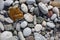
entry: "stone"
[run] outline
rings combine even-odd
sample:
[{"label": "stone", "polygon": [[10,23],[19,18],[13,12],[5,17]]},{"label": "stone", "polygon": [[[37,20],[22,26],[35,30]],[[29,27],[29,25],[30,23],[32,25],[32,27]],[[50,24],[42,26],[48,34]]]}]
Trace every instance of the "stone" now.
[{"label": "stone", "polygon": [[25,40],[25,39],[22,32],[20,31],[19,30],[18,35],[19,39],[24,40]]},{"label": "stone", "polygon": [[35,30],[36,29],[32,28],[32,32],[35,32]]},{"label": "stone", "polygon": [[4,22],[4,20],[5,20],[3,15],[0,15],[0,21]]},{"label": "stone", "polygon": [[35,0],[27,0],[26,3],[29,4],[34,4],[35,2]]},{"label": "stone", "polygon": [[34,40],[34,37],[33,36],[29,36],[25,39],[28,40]]},{"label": "stone", "polygon": [[7,30],[14,30],[13,26],[11,25],[13,24],[6,24],[5,26],[4,24],[4,29]]},{"label": "stone", "polygon": [[10,6],[13,2],[13,0],[6,0],[4,3],[5,6]]},{"label": "stone", "polygon": [[21,3],[21,10],[26,13],[28,12],[28,10],[27,5],[23,3],[22,5]]},{"label": "stone", "polygon": [[34,7],[33,6],[30,10],[30,12],[33,12],[34,11]]},{"label": "stone", "polygon": [[34,24],[30,23],[28,23],[28,27],[29,27],[33,28],[34,26]]},{"label": "stone", "polygon": [[59,18],[59,11],[58,7],[54,7],[53,10],[53,12],[57,14]]},{"label": "stone", "polygon": [[34,8],[34,6],[32,5],[28,5],[28,9],[31,10],[29,9]]},{"label": "stone", "polygon": [[40,12],[38,7],[36,7],[35,9],[34,7],[33,13],[37,16],[39,16]]},{"label": "stone", "polygon": [[35,28],[34,26],[35,30],[35,31],[39,31],[42,30],[42,25],[40,24],[36,24]]},{"label": "stone", "polygon": [[7,31],[4,31],[1,35],[1,40],[5,40],[13,36],[11,32]]},{"label": "stone", "polygon": [[4,0],[0,0],[0,10],[3,10],[4,6]]},{"label": "stone", "polygon": [[44,3],[41,2],[38,4],[39,8],[43,14],[47,14],[48,13],[48,9]]},{"label": "stone", "polygon": [[37,3],[41,2],[41,0],[36,0]]},{"label": "stone", "polygon": [[28,24],[27,21],[23,21],[21,24],[21,28],[25,28]]},{"label": "stone", "polygon": [[57,18],[57,16],[58,15],[54,14],[51,16],[51,20],[55,20],[53,19]]},{"label": "stone", "polygon": [[46,21],[43,21],[42,24],[42,26],[46,26]]},{"label": "stone", "polygon": [[0,21],[0,28],[3,32],[4,31],[4,27],[2,23]]},{"label": "stone", "polygon": [[54,28],[55,26],[55,24],[51,22],[47,22],[47,24],[45,24],[51,28]]},{"label": "stone", "polygon": [[45,37],[38,33],[34,33],[35,40],[47,40]]},{"label": "stone", "polygon": [[26,21],[31,22],[33,21],[33,16],[31,14],[27,13],[28,14],[24,14],[24,17]]},{"label": "stone", "polygon": [[27,1],[25,0],[19,0],[20,3],[25,3]]},{"label": "stone", "polygon": [[48,10],[53,9],[53,6],[49,5],[48,8]]},{"label": "stone", "polygon": [[8,17],[9,18],[4,18],[7,23],[13,23],[13,20]]},{"label": "stone", "polygon": [[20,4],[19,3],[19,1],[17,0],[14,2],[13,1],[13,6],[16,5]]},{"label": "stone", "polygon": [[15,21],[21,19],[19,20],[23,19],[24,15],[23,17],[23,12],[16,6],[12,7],[10,7],[9,10],[9,15],[12,20]]},{"label": "stone", "polygon": [[54,22],[58,22],[58,18],[55,18]]},{"label": "stone", "polygon": [[23,35],[26,36],[27,36],[31,35],[31,31],[32,32],[30,28],[28,27],[23,30]]},{"label": "stone", "polygon": [[15,29],[13,33],[15,34],[13,35],[17,35],[17,31]]},{"label": "stone", "polygon": [[41,0],[41,2],[45,3],[49,3],[51,1],[49,0]]}]

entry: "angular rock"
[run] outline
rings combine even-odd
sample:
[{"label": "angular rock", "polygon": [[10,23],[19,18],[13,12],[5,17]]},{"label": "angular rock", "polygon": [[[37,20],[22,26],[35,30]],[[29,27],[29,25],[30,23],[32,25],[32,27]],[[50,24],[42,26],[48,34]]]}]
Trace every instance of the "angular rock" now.
[{"label": "angular rock", "polygon": [[26,13],[28,12],[28,8],[27,8],[26,4],[22,3],[24,4],[21,4],[21,10]]},{"label": "angular rock", "polygon": [[34,26],[35,30],[35,31],[39,31],[42,30],[42,25],[40,24],[36,24],[35,28]]},{"label": "angular rock", "polygon": [[21,28],[24,28],[29,24],[25,21],[23,21],[21,24]]},{"label": "angular rock", "polygon": [[24,36],[29,36],[31,33],[32,32],[30,28],[28,27],[24,29],[23,32]]},{"label": "angular rock", "polygon": [[44,13],[42,14],[47,14],[48,13],[48,9],[45,4],[44,5],[41,1],[38,5],[40,10],[42,10],[40,11]]},{"label": "angular rock", "polygon": [[33,20],[33,16],[30,14],[28,13],[24,15],[25,20],[29,22],[32,22]]},{"label": "angular rock", "polygon": [[25,39],[28,40],[34,40],[34,37],[33,36],[29,36]]}]

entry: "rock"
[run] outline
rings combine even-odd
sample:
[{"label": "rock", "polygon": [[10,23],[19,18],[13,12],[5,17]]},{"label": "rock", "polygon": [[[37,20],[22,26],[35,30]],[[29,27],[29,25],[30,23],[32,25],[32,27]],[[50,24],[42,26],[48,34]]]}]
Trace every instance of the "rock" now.
[{"label": "rock", "polygon": [[35,32],[35,30],[36,29],[32,28],[32,32]]},{"label": "rock", "polygon": [[5,40],[11,37],[12,37],[12,33],[8,31],[4,31],[1,35],[1,40]]},{"label": "rock", "polygon": [[24,40],[25,40],[25,39],[22,32],[20,31],[19,30],[18,35],[19,39]]},{"label": "rock", "polygon": [[42,24],[42,26],[46,26],[46,21],[43,21]]},{"label": "rock", "polygon": [[33,16],[30,14],[28,13],[24,15],[25,20],[29,22],[32,22],[33,20]]},{"label": "rock", "polygon": [[51,20],[54,20],[57,16],[58,15],[54,14],[51,16]]},{"label": "rock", "polygon": [[36,0],[37,3],[41,2],[41,0]]},{"label": "rock", "polygon": [[23,32],[24,36],[29,36],[31,33],[32,32],[30,28],[28,27],[24,29]]},{"label": "rock", "polygon": [[35,30],[35,31],[39,31],[42,30],[42,25],[40,24],[36,24],[35,28],[34,26]]},{"label": "rock", "polygon": [[4,23],[4,19],[5,20],[3,15],[0,15],[0,21],[3,21]]},{"label": "rock", "polygon": [[28,9],[31,10],[29,9],[34,8],[34,6],[32,5],[28,5]]},{"label": "rock", "polygon": [[46,3],[50,2],[50,0],[41,0],[41,2]]},{"label": "rock", "polygon": [[4,18],[7,23],[13,23],[13,20],[8,17],[9,18]]},{"label": "rock", "polygon": [[58,22],[58,18],[55,18],[54,22]]},{"label": "rock", "polygon": [[33,28],[34,26],[34,24],[30,23],[28,23],[28,27],[29,27]]},{"label": "rock", "polygon": [[4,3],[5,6],[10,6],[13,2],[13,0],[6,0]]},{"label": "rock", "polygon": [[14,31],[14,35],[17,35],[17,31],[15,29]]},{"label": "rock", "polygon": [[53,6],[49,5],[48,8],[48,10],[53,9]]},{"label": "rock", "polygon": [[55,12],[59,17],[59,11],[58,7],[54,7],[53,10],[54,14]]},{"label": "rock", "polygon": [[14,30],[13,26],[11,25],[13,24],[6,24],[8,25],[4,25],[4,29],[7,30]]},{"label": "rock", "polygon": [[45,37],[38,33],[34,33],[35,40],[47,40]]},{"label": "rock", "polygon": [[44,13],[42,14],[47,14],[48,13],[48,9],[45,4],[44,5],[41,1],[38,5],[40,10],[42,10],[40,11]]},{"label": "rock", "polygon": [[23,21],[21,24],[21,28],[24,28],[29,24],[25,21]]},{"label": "rock", "polygon": [[0,0],[0,10],[3,10],[4,6],[4,0]]},{"label": "rock", "polygon": [[34,11],[34,7],[33,6],[30,10],[30,12],[33,12]]},{"label": "rock", "polygon": [[2,23],[0,21],[0,28],[3,32],[4,31],[4,27]]},{"label": "rock", "polygon": [[38,7],[36,7],[35,9],[34,7],[33,13],[37,16],[39,16],[40,12]]},{"label": "rock", "polygon": [[34,4],[35,2],[35,0],[27,0],[26,3],[29,4]]},{"label": "rock", "polygon": [[47,26],[51,27],[49,28],[54,28],[55,26],[55,24],[50,22],[47,22]]},{"label": "rock", "polygon": [[51,37],[50,40],[54,40],[54,37]]},{"label": "rock", "polygon": [[19,1],[15,0],[17,1],[13,2],[13,6],[16,5],[20,4],[19,3]]},{"label": "rock", "polygon": [[27,8],[26,4],[22,3],[24,4],[21,4],[21,10],[26,13],[28,12],[28,8]]},{"label": "rock", "polygon": [[29,36],[25,39],[28,40],[34,40],[34,37],[33,36]]},{"label": "rock", "polygon": [[25,0],[19,0],[20,3],[25,3],[27,1]]}]

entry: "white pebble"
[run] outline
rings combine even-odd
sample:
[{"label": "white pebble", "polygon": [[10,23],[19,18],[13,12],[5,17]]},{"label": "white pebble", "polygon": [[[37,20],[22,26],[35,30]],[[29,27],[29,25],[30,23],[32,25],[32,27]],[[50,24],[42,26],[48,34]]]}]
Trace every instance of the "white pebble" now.
[{"label": "white pebble", "polygon": [[41,2],[46,3],[50,2],[50,0],[41,0]]},{"label": "white pebble", "polygon": [[0,15],[0,20],[3,21],[5,20],[3,15]]},{"label": "white pebble", "polygon": [[43,21],[42,24],[44,26],[46,26],[46,21]]},{"label": "white pebble", "polygon": [[50,5],[48,6],[48,10],[52,9],[54,7]]}]

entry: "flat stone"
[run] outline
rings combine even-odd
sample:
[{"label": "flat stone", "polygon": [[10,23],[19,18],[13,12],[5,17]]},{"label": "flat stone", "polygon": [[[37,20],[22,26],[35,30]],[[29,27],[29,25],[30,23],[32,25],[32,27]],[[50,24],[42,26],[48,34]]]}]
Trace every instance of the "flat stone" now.
[{"label": "flat stone", "polygon": [[19,0],[20,3],[25,3],[27,1],[25,0]]},{"label": "flat stone", "polygon": [[2,23],[0,21],[0,28],[3,32],[4,31],[4,27]]},{"label": "flat stone", "polygon": [[51,16],[51,20],[54,20],[57,16],[58,15],[54,14]]},{"label": "flat stone", "polygon": [[34,26],[35,30],[35,31],[39,31],[42,30],[42,25],[40,24],[36,24],[35,28]]},{"label": "flat stone", "polygon": [[22,5],[21,3],[21,10],[26,13],[28,12],[28,10],[27,5],[23,3]]},{"label": "flat stone", "polygon": [[4,0],[0,0],[0,10],[3,10],[4,6]]},{"label": "flat stone", "polygon": [[33,36],[29,36],[25,39],[28,40],[34,40],[34,37]]},{"label": "flat stone", "polygon": [[27,0],[26,2],[27,4],[31,4],[35,3],[35,0]]},{"label": "flat stone", "polygon": [[31,14],[27,13],[28,14],[24,14],[24,17],[26,21],[31,22],[33,21],[33,16]]},{"label": "flat stone", "polygon": [[25,28],[28,24],[27,21],[23,21],[21,24],[21,28]]},{"label": "flat stone", "polygon": [[1,35],[1,40],[5,40],[11,37],[12,37],[12,33],[8,31],[4,31]]},{"label": "flat stone", "polygon": [[24,36],[29,36],[31,33],[32,32],[30,28],[28,27],[24,29],[23,32]]},{"label": "flat stone", "polygon": [[54,28],[55,26],[55,24],[50,22],[47,22],[47,26],[51,27],[49,28]]},{"label": "flat stone", "polygon": [[44,13],[42,14],[47,14],[48,13],[48,9],[44,3],[40,2],[38,5],[40,10],[42,10],[40,11]]}]

